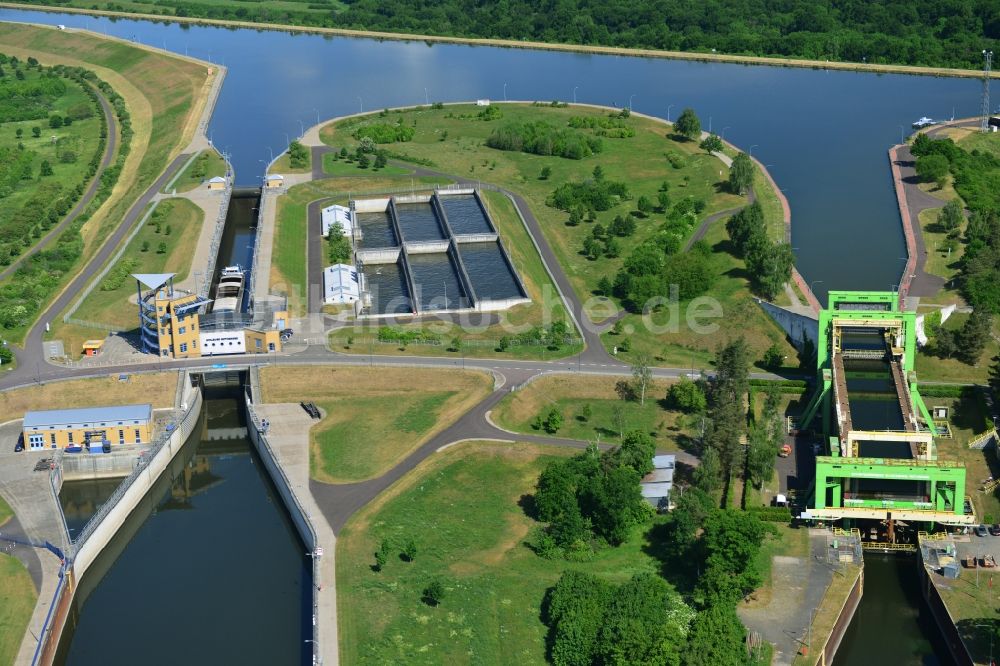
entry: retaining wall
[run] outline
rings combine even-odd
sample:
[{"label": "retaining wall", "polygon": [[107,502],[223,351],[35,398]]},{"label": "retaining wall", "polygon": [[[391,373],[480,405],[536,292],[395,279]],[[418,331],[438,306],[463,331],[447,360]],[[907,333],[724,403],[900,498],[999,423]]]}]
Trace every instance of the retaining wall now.
[{"label": "retaining wall", "polygon": [[810,340],[815,347],[818,342],[818,321],[814,318],[787,309],[759,299],[758,303],[763,310],[785,331],[792,343],[797,349],[801,350],[805,340]]},{"label": "retaining wall", "polygon": [[407,254],[422,254],[445,253],[449,250],[450,240],[442,240],[440,241],[417,241],[404,243]]},{"label": "retaining wall", "polygon": [[954,662],[960,666],[973,666],[974,662],[965,645],[957,628],[956,624],[933,581],[927,568],[923,563],[921,554],[921,581],[922,595],[926,602],[947,646]]},{"label": "retaining wall", "polygon": [[367,249],[356,250],[355,254],[356,260],[364,264],[385,264],[396,263],[399,259],[401,250],[398,248],[391,248]]},{"label": "retaining wall", "polygon": [[492,242],[496,242],[499,237],[499,233],[479,233],[477,234],[457,234],[453,236],[456,243],[469,243]]},{"label": "retaining wall", "polygon": [[368,213],[385,212],[389,206],[390,198],[386,197],[381,198],[361,199],[352,199],[351,204],[356,213]]},{"label": "retaining wall", "polygon": [[477,301],[474,310],[481,312],[485,312],[505,310],[514,306],[531,302],[531,298],[522,297],[520,298],[498,299],[489,299]]}]

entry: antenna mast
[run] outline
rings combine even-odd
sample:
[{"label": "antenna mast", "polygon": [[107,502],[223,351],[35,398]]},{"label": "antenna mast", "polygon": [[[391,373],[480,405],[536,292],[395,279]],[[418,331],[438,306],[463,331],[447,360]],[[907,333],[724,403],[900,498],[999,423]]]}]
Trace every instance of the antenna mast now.
[{"label": "antenna mast", "polygon": [[990,108],[990,94],[989,90],[993,51],[983,50],[984,61],[981,118],[980,132],[985,133],[989,131]]}]

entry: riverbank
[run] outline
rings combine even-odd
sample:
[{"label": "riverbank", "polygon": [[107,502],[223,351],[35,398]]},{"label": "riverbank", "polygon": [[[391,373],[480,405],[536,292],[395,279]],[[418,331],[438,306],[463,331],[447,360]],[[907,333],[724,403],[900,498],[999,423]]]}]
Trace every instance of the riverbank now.
[{"label": "riverbank", "polygon": [[200,25],[234,27],[250,29],[389,40],[499,47],[533,50],[546,50],[590,54],[685,60],[735,64],[839,70],[859,72],[905,74],[913,75],[979,78],[982,73],[978,70],[840,62],[817,60],[658,50],[654,49],[634,49],[618,47],[462,37],[441,36],[334,28],[309,27],[270,23],[198,18],[151,14],[13,3],[3,2],[0,7],[58,13],[68,13]]}]

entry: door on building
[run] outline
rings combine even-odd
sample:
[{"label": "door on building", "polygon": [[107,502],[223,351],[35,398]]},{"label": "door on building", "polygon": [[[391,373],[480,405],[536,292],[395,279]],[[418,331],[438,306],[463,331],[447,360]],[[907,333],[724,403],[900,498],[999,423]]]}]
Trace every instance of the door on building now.
[{"label": "door on building", "polygon": [[29,436],[29,448],[33,450],[44,448],[44,435],[40,434],[33,434]]}]

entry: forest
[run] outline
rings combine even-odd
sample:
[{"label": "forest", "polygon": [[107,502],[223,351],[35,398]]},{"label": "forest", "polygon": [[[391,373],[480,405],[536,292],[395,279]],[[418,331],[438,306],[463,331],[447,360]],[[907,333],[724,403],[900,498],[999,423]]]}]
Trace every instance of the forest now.
[{"label": "forest", "polygon": [[[266,0],[241,6],[209,0],[159,0],[153,8],[142,4],[140,11],[195,17],[436,35],[550,42],[839,61],[969,68],[981,67],[983,49],[1000,50],[1000,3],[990,0],[887,0],[880,2],[858,0],[707,0],[703,2],[654,0],[506,0],[486,3],[473,0],[398,0],[389,4],[378,0],[315,0],[299,3],[302,9],[289,9],[290,4]],[[101,9],[130,10],[117,2],[93,5]]]}]

